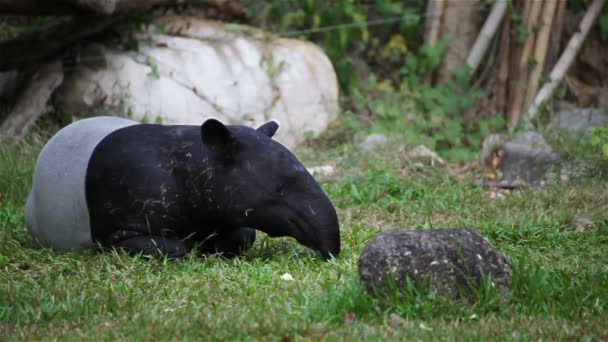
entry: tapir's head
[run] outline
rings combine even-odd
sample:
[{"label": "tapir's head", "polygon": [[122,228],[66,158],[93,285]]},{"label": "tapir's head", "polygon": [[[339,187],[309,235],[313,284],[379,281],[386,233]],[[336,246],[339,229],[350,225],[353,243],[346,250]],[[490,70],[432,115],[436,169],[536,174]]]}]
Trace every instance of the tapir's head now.
[{"label": "tapir's head", "polygon": [[271,138],[280,126],[274,121],[269,122],[256,129],[243,126],[224,125],[217,120],[209,119],[202,124],[201,129],[203,143],[208,150],[215,165],[213,199],[219,206],[219,213],[222,218],[233,225],[251,227],[264,232],[273,237],[288,236],[313,249],[320,251],[325,258],[338,255],[340,251],[340,241],[339,224],[335,209],[327,196],[307,170],[289,150]]}]

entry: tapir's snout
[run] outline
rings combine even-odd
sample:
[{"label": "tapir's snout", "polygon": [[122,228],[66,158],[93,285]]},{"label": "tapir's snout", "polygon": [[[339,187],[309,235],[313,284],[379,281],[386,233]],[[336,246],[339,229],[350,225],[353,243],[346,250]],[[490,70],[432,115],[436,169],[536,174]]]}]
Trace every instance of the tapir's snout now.
[{"label": "tapir's snout", "polygon": [[328,199],[324,199],[315,205],[312,205],[307,208],[309,213],[306,217],[296,224],[296,230],[299,230],[295,235],[297,240],[308,247],[319,251],[326,260],[332,257],[337,257],[340,253],[341,244],[338,218],[334,207]]}]

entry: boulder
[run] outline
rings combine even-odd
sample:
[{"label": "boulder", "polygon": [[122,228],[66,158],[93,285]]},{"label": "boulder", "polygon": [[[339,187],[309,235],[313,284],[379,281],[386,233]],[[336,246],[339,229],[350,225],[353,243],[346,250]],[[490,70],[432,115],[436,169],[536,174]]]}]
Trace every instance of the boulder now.
[{"label": "boulder", "polygon": [[494,284],[501,290],[507,289],[510,283],[511,273],[511,265],[505,256],[496,250],[478,233],[465,229],[433,229],[431,230],[408,230],[383,232],[369,242],[362,251],[359,262],[359,273],[362,284],[368,293],[375,294],[388,288],[390,276],[394,276],[397,286],[403,286],[407,277],[419,285],[429,280],[433,292],[439,295],[457,296],[460,290],[470,289],[471,284],[480,284],[483,275],[491,277]]},{"label": "boulder", "polygon": [[524,132],[518,134],[511,140],[505,143],[502,147],[503,155],[500,165],[500,169],[503,179],[510,181],[522,180],[534,186],[541,185],[544,181],[547,171],[551,169],[554,164],[560,160],[559,156],[553,152],[552,148],[547,144],[542,136],[535,132]]},{"label": "boulder", "polygon": [[116,114],[140,121],[159,122],[170,124],[201,124],[206,118],[214,117],[224,122],[257,126],[273,118],[282,124],[276,138],[290,148],[304,140],[305,132],[318,133],[325,130],[338,114],[338,84],[333,66],[321,49],[309,42],[293,39],[283,39],[246,26],[222,23],[190,16],[175,15],[156,19],[145,32],[139,33],[139,51],[127,51],[116,46],[95,44],[84,48],[80,58],[81,62],[71,69],[54,98],[58,110],[78,115]]},{"label": "boulder", "polygon": [[608,127],[608,113],[607,113],[601,109],[595,108],[579,108],[573,110],[563,111],[556,113],[552,120],[550,126],[558,129],[562,129],[574,133],[585,133],[590,128],[594,126],[599,126]]}]

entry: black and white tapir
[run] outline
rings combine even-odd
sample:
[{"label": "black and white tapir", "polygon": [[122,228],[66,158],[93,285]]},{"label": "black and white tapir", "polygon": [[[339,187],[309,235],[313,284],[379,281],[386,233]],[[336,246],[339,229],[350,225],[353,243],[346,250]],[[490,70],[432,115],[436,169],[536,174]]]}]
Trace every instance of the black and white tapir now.
[{"label": "black and white tapir", "polygon": [[187,253],[196,245],[202,253],[218,253],[228,256],[240,255],[255,241],[255,229],[274,237],[288,236],[313,249],[320,251],[325,258],[338,255],[340,251],[339,221],[332,203],[308,171],[286,147],[271,139],[279,126],[273,120],[256,129],[238,125],[225,125],[214,119],[208,119],[201,126],[144,124],[116,117],[96,117],[77,121],[64,128],[51,138],[41,152],[37,162],[32,187],[26,206],[26,223],[32,235],[40,244],[59,250],[75,250],[96,246],[121,248],[135,253],[154,254],[159,252],[170,257],[178,257]]}]

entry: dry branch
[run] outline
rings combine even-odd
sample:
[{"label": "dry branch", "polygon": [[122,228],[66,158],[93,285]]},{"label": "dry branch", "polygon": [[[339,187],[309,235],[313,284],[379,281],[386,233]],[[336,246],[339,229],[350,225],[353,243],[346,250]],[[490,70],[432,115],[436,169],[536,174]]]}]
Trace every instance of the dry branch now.
[{"label": "dry branch", "polygon": [[20,94],[14,107],[0,127],[0,142],[13,144],[18,142],[31,128],[39,117],[50,109],[46,106],[53,92],[63,81],[63,72],[61,63],[57,61],[41,66],[31,77],[26,87]]},{"label": "dry branch", "polygon": [[75,17],[63,18],[38,30],[23,34],[12,40],[0,42],[0,71],[10,70],[19,68],[23,66],[30,66],[42,62],[59,53],[65,48],[88,36],[103,30],[121,19],[123,16],[113,16],[111,17]]},{"label": "dry branch", "polygon": [[494,5],[482,29],[475,42],[467,59],[467,63],[471,69],[471,75],[475,72],[490,43],[496,32],[506,12],[507,8],[508,0],[498,0]]},{"label": "dry branch", "polygon": [[536,96],[532,105],[527,112],[525,118],[529,120],[533,119],[538,113],[540,107],[544,102],[550,98],[557,86],[561,81],[574,60],[593,23],[600,13],[602,8],[607,0],[594,0],[587,11],[580,24],[579,29],[571,38],[567,46],[556,65],[553,69],[549,77],[549,81],[542,87]]}]

